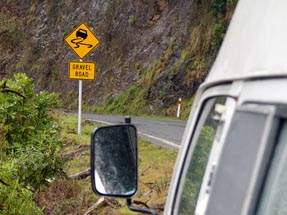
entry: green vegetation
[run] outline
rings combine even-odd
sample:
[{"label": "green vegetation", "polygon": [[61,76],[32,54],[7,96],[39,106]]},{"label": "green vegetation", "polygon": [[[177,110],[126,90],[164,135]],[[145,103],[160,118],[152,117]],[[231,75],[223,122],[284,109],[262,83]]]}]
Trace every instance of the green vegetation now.
[{"label": "green vegetation", "polygon": [[219,16],[221,14],[225,13],[226,10],[226,6],[227,0],[212,0],[211,3],[211,11],[214,16]]},{"label": "green vegetation", "polygon": [[[74,174],[88,169],[90,165],[90,135],[92,130],[99,126],[86,121],[82,121],[82,132],[79,136],[76,131],[77,123],[77,118],[61,112],[52,111],[59,104],[55,95],[44,92],[37,94],[33,93],[34,88],[31,79],[24,74],[16,74],[13,79],[5,79],[0,82],[0,100],[1,104],[0,113],[0,161],[0,204],[1,214],[84,214],[88,208],[97,202],[99,197],[92,192],[89,177],[82,180],[74,180],[69,177]],[[165,202],[177,152],[154,146],[140,139],[139,148],[139,191],[134,199],[145,203],[151,207],[162,208]],[[110,214],[130,214],[124,201],[120,199],[112,199],[116,203],[116,207],[101,206],[94,211],[106,211]]]},{"label": "green vegetation", "polygon": [[[213,0],[201,11],[202,17],[198,23],[191,29],[189,38],[181,49],[178,55],[177,39],[174,39],[158,59],[156,59],[146,68],[142,68],[138,61],[134,66],[139,80],[118,96],[111,96],[107,101],[105,105],[101,107],[98,106],[94,108],[94,112],[105,113],[140,115],[155,115],[176,116],[177,107],[176,102],[163,105],[161,102],[171,97],[183,97],[183,103],[182,108],[184,111],[182,114],[182,119],[187,119],[192,105],[193,97],[198,86],[203,82],[218,51],[225,35],[230,19],[237,2],[237,0]],[[183,88],[191,88],[193,93],[190,97],[185,97],[181,95],[176,95],[176,92],[172,92],[176,84]],[[160,87],[156,85],[164,80],[166,85]],[[176,54],[178,56],[176,60],[172,57]],[[132,16],[129,20],[133,20]],[[183,78],[178,77],[183,76]]]},{"label": "green vegetation", "polygon": [[205,125],[202,129],[190,164],[186,178],[180,204],[181,212],[184,214],[193,214],[195,209],[196,203],[199,193],[202,180],[204,173],[208,160],[208,158],[214,138],[215,132],[213,128]]},{"label": "green vegetation", "polygon": [[[162,208],[165,202],[176,157],[177,151],[170,150],[158,147],[140,139],[139,144],[139,187],[137,195],[133,199],[145,203],[151,207],[158,208]],[[86,210],[98,201],[99,197],[92,192],[90,179],[89,177],[83,180],[59,179],[54,181],[47,187],[42,189],[36,196],[36,201],[39,207],[44,209],[45,214],[50,214],[53,210],[55,214],[67,213],[65,214],[85,214]],[[61,154],[68,159],[65,170],[69,176],[85,170],[90,166],[90,132],[101,124],[92,124],[87,121],[82,121],[82,134],[78,135],[76,130],[77,124],[77,117],[66,114],[62,114],[62,119],[63,137],[67,143]],[[124,199],[118,199],[108,198],[112,202],[110,206],[106,205],[93,210],[97,214],[105,213],[108,214],[134,214],[127,207]]]},{"label": "green vegetation", "polygon": [[[57,95],[43,91],[34,95],[33,81],[23,74],[17,74],[13,78],[0,81],[0,188],[0,208],[1,214],[44,214],[75,213],[82,214],[99,199],[91,191],[89,178],[78,181],[67,179],[67,176],[89,168],[89,154],[90,134],[95,125],[83,121],[82,135],[78,135],[75,129],[77,122],[75,118],[65,114],[61,119],[53,109],[58,107]],[[188,117],[196,88],[204,79],[222,41],[234,7],[238,0],[212,0],[211,3],[202,1],[207,6],[199,12],[200,17],[188,31],[191,35],[183,40],[179,38],[174,38],[158,59],[154,59],[145,69],[137,58],[129,68],[134,68],[139,80],[119,96],[110,96],[104,107],[94,107],[95,112],[116,113],[138,115],[162,115],[175,116],[177,106],[171,102],[165,107],[161,103],[172,91],[174,98],[180,94],[173,89],[176,82],[180,80],[182,89],[194,88],[194,92],[183,98],[182,113],[183,120]],[[70,18],[68,14],[69,8],[74,9],[74,5],[69,2],[64,3],[44,1],[36,1],[26,5],[17,1],[5,0],[0,13],[0,18],[2,22],[0,28],[0,38],[2,51],[0,55],[1,74],[9,76],[16,71],[25,71],[34,75],[36,84],[45,85],[47,90],[55,90],[56,85],[62,91],[64,85],[60,79],[63,69],[63,62],[67,59],[60,57],[68,54],[62,50],[62,41],[59,32],[69,32]],[[165,200],[176,155],[175,151],[168,150],[153,146],[140,139],[139,150],[140,161],[139,178],[139,191],[135,199],[146,203],[150,206],[163,207]],[[98,208],[99,211],[111,210],[115,213],[129,214],[124,201],[116,200],[121,205],[114,208]],[[77,101],[73,101],[74,88],[70,87],[68,92],[63,93],[67,99],[66,104],[71,107],[77,107]],[[125,23],[133,26],[139,22],[132,14]],[[124,71],[125,61],[118,52],[120,61],[120,70]],[[92,104],[86,104],[83,108],[90,109]],[[161,82],[165,84],[164,88],[157,84]],[[175,77],[185,77],[174,81]],[[46,179],[54,179],[49,184]],[[113,53],[113,48],[107,53]],[[54,26],[61,26],[60,30]],[[117,43],[110,45],[117,47]],[[114,78],[112,73],[110,81]]]},{"label": "green vegetation", "polygon": [[56,96],[43,91],[38,94],[34,94],[32,80],[28,78],[25,74],[16,74],[13,79],[8,79],[0,81],[0,101],[1,105],[0,112],[0,138],[1,142],[0,149],[0,181],[1,179],[0,187],[1,191],[0,196],[0,207],[5,214],[31,214],[32,210],[35,215],[40,212],[32,200],[33,193],[43,185],[47,184],[47,179],[51,179],[55,177],[65,177],[63,169],[64,161],[59,155],[64,143],[60,137],[59,122],[55,119],[51,113],[51,109],[57,107],[58,103]]},{"label": "green vegetation", "polygon": [[[166,199],[168,190],[170,183],[174,165],[177,154],[177,151],[169,150],[149,144],[145,141],[141,140],[139,144],[139,189],[138,193],[135,198],[141,201],[148,202],[150,205],[155,206],[157,205],[163,207]],[[146,194],[150,192],[150,194]]]},{"label": "green vegetation", "polygon": [[[98,77],[103,78],[104,82],[117,83],[125,80],[116,80],[115,70],[119,70],[121,79],[131,75],[136,81],[132,84],[116,85],[121,93],[110,91],[110,83],[104,83],[102,100],[88,99],[85,108],[89,108],[96,103],[107,103],[100,107],[93,107],[98,112],[139,115],[157,115],[174,116],[173,104],[177,102],[173,98],[191,99],[199,86],[205,78],[220,46],[237,0],[213,0],[211,1],[195,1],[193,4],[196,10],[190,19],[189,29],[184,30],[181,35],[173,32],[172,27],[170,33],[164,36],[164,44],[161,39],[161,35],[157,35],[156,31],[151,31],[150,41],[155,48],[162,50],[161,54],[154,52],[158,57],[147,62],[137,54],[144,46],[137,51],[134,50],[125,33],[120,33],[114,38],[112,31],[108,33],[107,29],[113,29],[117,18],[120,29],[130,26],[136,35],[146,35],[146,30],[157,23],[157,19],[167,20],[164,14],[157,14],[168,6],[160,0],[157,4],[159,12],[150,10],[150,18],[130,13],[123,17],[125,21],[120,21],[121,16],[115,18],[119,12],[121,3],[107,3],[107,17],[114,17],[103,25],[96,27],[107,32],[101,43],[106,46],[106,52],[101,54],[103,62],[99,62],[102,67]],[[65,80],[65,74],[66,66],[64,62],[70,57],[69,48],[63,49],[61,38],[72,29],[68,23],[77,16],[70,17],[70,11],[74,11],[74,5],[70,1],[62,2],[36,1],[32,3],[3,0],[3,7],[0,13],[0,17],[3,21],[0,27],[0,45],[3,50],[0,55],[0,73],[8,76],[17,71],[25,71],[35,78],[35,83],[45,89],[51,91],[58,92],[66,108],[77,108],[75,99],[76,89],[70,81]],[[91,87],[86,96],[92,98],[96,93],[95,87]],[[108,59],[117,59],[112,62],[112,66],[108,68],[104,62],[108,62]],[[84,3],[80,8],[78,14],[88,3]],[[124,46],[117,41],[126,41]],[[94,60],[94,56],[89,56],[89,58]],[[129,56],[124,52],[129,51]],[[91,20],[95,18],[93,14]],[[169,40],[170,45],[166,45]]]},{"label": "green vegetation", "polygon": [[223,21],[217,24],[215,24],[213,31],[213,36],[211,44],[212,49],[218,49],[220,46],[223,40],[226,30],[226,26]]},{"label": "green vegetation", "polygon": [[[141,72],[139,82],[133,85],[128,89],[120,95],[116,97],[110,97],[107,101],[105,107],[95,107],[94,112],[124,114],[138,115],[151,114],[155,112],[149,109],[150,101],[149,102],[150,93],[153,89],[153,85],[154,85],[160,73],[166,68],[171,57],[173,53],[176,41],[173,41],[169,46],[165,52],[160,58],[160,59],[153,62],[148,68]],[[135,66],[139,71],[139,65],[137,64]]]},{"label": "green vegetation", "polygon": [[128,21],[129,25],[134,25],[135,23],[135,17],[136,16],[133,15],[129,16]]},{"label": "green vegetation", "polygon": [[132,86],[126,92],[115,98],[111,97],[107,102],[105,109],[107,112],[112,113],[129,114],[133,113],[137,114],[141,112],[141,107],[144,108],[146,104],[144,103],[147,102],[143,100],[141,95],[140,94],[141,92],[137,84]]}]

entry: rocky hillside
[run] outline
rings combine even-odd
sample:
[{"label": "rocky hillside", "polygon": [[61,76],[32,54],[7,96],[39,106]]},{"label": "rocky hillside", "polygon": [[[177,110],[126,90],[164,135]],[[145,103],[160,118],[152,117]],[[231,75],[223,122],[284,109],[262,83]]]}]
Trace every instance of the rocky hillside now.
[{"label": "rocky hillside", "polygon": [[57,92],[62,100],[65,107],[76,107],[78,96],[78,81],[68,79],[68,62],[72,60],[79,60],[63,40],[76,26],[85,22],[101,42],[84,61],[92,61],[96,63],[97,71],[96,81],[83,81],[83,102],[88,106],[103,106],[107,111],[125,113],[143,113],[166,114],[170,106],[176,103],[178,97],[191,98],[200,84],[204,79],[214,60],[236,4],[237,0],[84,0],[80,1],[68,0],[39,0],[35,1],[23,0],[0,0],[0,45],[1,49],[0,58],[0,77],[10,77],[13,73],[25,72],[35,80],[36,89]]}]

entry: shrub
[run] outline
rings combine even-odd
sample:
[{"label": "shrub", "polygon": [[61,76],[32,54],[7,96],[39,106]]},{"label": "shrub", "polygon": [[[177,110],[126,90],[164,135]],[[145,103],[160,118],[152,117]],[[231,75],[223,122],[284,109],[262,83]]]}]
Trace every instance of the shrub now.
[{"label": "shrub", "polygon": [[214,16],[218,16],[220,14],[224,14],[226,11],[226,7],[225,9],[227,1],[228,0],[212,0],[211,3],[211,9],[212,13]]},{"label": "shrub", "polygon": [[[19,208],[17,204],[23,204],[20,208],[28,205],[27,201],[32,201],[30,197],[32,192],[39,188],[42,185],[47,183],[47,179],[59,176],[64,176],[63,168],[64,162],[60,157],[59,153],[63,146],[63,142],[60,137],[60,130],[58,121],[51,115],[51,110],[59,104],[56,95],[43,91],[37,94],[33,94],[34,88],[32,83],[32,79],[28,78],[24,73],[14,75],[14,79],[8,79],[0,81],[0,138],[1,142],[0,149],[0,179],[4,181],[0,186],[1,191],[4,186],[7,192],[0,192],[0,206],[4,207],[4,211],[14,207]],[[14,192],[16,195],[9,195]]]},{"label": "shrub", "polygon": [[224,38],[226,30],[226,27],[223,21],[219,23],[214,26],[212,38],[211,45],[213,49],[215,49],[219,48]]}]

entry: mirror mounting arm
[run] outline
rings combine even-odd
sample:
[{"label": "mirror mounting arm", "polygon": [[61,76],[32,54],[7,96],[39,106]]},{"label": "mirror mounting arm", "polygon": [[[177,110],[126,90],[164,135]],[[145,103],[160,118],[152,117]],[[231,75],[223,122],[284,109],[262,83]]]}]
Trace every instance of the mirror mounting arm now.
[{"label": "mirror mounting arm", "polygon": [[157,215],[157,214],[154,210],[150,209],[146,209],[136,208],[133,206],[132,207],[132,202],[131,198],[127,198],[127,205],[128,207],[131,211],[144,213],[146,214]]}]

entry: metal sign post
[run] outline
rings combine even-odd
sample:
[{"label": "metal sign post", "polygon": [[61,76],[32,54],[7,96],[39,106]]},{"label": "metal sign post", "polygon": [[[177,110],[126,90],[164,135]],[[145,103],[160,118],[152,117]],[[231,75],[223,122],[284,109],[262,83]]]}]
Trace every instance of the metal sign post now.
[{"label": "metal sign post", "polygon": [[81,134],[81,123],[82,107],[82,80],[79,80],[79,100],[78,115],[78,134]]},{"label": "metal sign post", "polygon": [[[82,110],[82,80],[79,80],[79,99],[78,104],[79,102],[78,107],[78,134],[81,134],[81,126]],[[82,62],[82,59],[80,59],[80,62]]]}]

